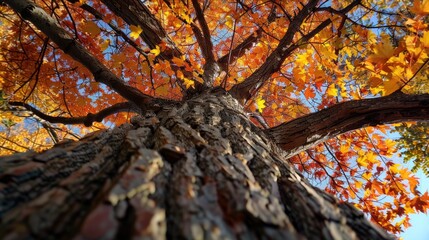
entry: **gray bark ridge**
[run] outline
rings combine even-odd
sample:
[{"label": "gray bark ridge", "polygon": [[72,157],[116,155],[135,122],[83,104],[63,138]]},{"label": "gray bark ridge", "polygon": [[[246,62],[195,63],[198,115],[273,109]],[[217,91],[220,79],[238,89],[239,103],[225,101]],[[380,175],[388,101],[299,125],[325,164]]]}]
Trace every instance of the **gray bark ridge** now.
[{"label": "gray bark ridge", "polygon": [[129,239],[133,238],[162,239],[393,239],[390,235],[368,221],[362,213],[349,204],[340,202],[330,195],[310,185],[284,158],[285,154],[248,120],[240,104],[227,93],[219,91],[188,100],[181,107],[172,107],[157,114],[134,117],[130,123],[114,129],[96,132],[77,142],[62,143],[42,153],[29,152],[0,159],[0,239]]}]

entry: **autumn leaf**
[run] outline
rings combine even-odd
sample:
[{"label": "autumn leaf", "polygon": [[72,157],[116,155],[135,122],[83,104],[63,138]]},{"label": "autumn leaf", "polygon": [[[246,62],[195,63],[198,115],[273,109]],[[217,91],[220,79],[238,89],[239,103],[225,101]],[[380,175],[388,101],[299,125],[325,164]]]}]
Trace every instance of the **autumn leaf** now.
[{"label": "autumn leaf", "polygon": [[383,80],[379,77],[377,76],[373,76],[369,78],[369,83],[370,87],[375,88],[383,84]]},{"label": "autumn leaf", "polygon": [[389,58],[393,56],[394,52],[394,48],[388,39],[383,39],[383,41],[375,45],[373,49],[374,53],[368,57],[368,60],[374,62],[378,63],[382,63],[386,62]]},{"label": "autumn leaf", "polygon": [[151,70],[147,61],[146,61],[141,64],[142,72],[146,74],[150,74],[150,72]]},{"label": "autumn leaf", "polygon": [[392,80],[385,81],[384,84],[385,95],[389,95],[394,92],[398,90],[402,86],[401,83],[396,80],[392,79]]},{"label": "autumn leaf", "polygon": [[189,79],[185,77],[183,77],[183,80],[186,88],[188,89],[190,87],[194,88],[195,81],[194,83],[194,81]]},{"label": "autumn leaf", "polygon": [[314,91],[311,87],[307,87],[305,90],[304,95],[306,99],[311,99],[315,97],[316,95]]},{"label": "autumn leaf", "polygon": [[172,61],[175,65],[176,63],[176,66],[181,67],[185,66],[186,64],[185,60],[181,58],[175,57],[173,57]]},{"label": "autumn leaf", "polygon": [[371,179],[372,173],[370,172],[364,172],[366,173],[362,174],[362,178],[368,181],[369,180]]},{"label": "autumn leaf", "polygon": [[150,53],[154,54],[154,56],[158,56],[159,55],[161,51],[159,46],[157,44],[156,48],[155,48],[151,50],[150,49]]},{"label": "autumn leaf", "polygon": [[421,39],[422,45],[427,48],[429,47],[429,31],[424,31],[423,35]]},{"label": "autumn leaf", "polygon": [[182,71],[180,70],[178,70],[176,74],[178,75],[176,76],[180,79],[183,79],[184,77],[184,75]]},{"label": "autumn leaf", "polygon": [[164,96],[168,94],[169,90],[169,89],[167,85],[163,85],[159,87],[155,90],[155,93],[158,95]]},{"label": "autumn leaf", "polygon": [[95,37],[99,35],[101,33],[101,29],[99,28],[97,24],[91,21],[85,21],[83,24],[82,28],[84,32],[89,33],[91,37]]},{"label": "autumn leaf", "polygon": [[262,112],[265,107],[266,107],[265,104],[265,100],[259,97],[259,98],[256,99],[256,104],[259,112]]},{"label": "autumn leaf", "polygon": [[115,65],[115,66],[119,66],[121,64],[125,64],[126,62],[126,55],[122,53],[117,53],[119,54],[113,54],[111,57],[112,60]]},{"label": "autumn leaf", "polygon": [[79,7],[87,2],[87,0],[79,0],[73,3],[76,7]]},{"label": "autumn leaf", "polygon": [[230,16],[226,16],[225,21],[225,25],[229,28],[233,28],[234,22],[233,18]]},{"label": "autumn leaf", "polygon": [[139,38],[140,35],[143,31],[141,27],[140,26],[132,25],[130,27],[131,32],[130,35],[131,38],[135,39]]},{"label": "autumn leaf", "polygon": [[409,9],[416,14],[423,15],[429,14],[429,0],[414,0],[413,5],[413,7]]},{"label": "autumn leaf", "polygon": [[327,89],[327,91],[326,92],[328,96],[333,97],[337,97],[338,95],[338,90],[335,84],[331,84]]},{"label": "autumn leaf", "polygon": [[107,40],[103,41],[104,42],[100,45],[101,51],[105,51],[109,46],[110,42],[110,39],[105,39]]}]

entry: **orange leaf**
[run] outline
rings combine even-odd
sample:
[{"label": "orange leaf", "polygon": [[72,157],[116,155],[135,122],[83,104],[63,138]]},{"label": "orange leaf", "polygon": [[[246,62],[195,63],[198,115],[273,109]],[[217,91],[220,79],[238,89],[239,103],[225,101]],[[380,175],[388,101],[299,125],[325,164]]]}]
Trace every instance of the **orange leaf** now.
[{"label": "orange leaf", "polygon": [[95,37],[99,35],[101,31],[97,24],[91,21],[85,21],[82,27],[83,31],[89,33],[91,37]]},{"label": "orange leaf", "polygon": [[304,95],[306,98],[306,99],[310,99],[315,97],[316,95],[314,91],[311,87],[307,87],[305,90]]}]

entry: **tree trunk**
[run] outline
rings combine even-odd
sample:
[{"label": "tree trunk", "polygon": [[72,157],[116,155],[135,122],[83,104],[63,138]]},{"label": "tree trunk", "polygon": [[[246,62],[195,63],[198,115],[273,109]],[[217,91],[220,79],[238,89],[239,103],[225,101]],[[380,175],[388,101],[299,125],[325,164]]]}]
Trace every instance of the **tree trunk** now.
[{"label": "tree trunk", "polygon": [[42,153],[29,152],[6,157],[0,159],[0,239],[122,239],[141,238],[166,239],[388,239],[392,237],[365,219],[364,215],[349,204],[340,202],[333,197],[311,186],[289,163],[284,157],[284,153],[271,142],[262,132],[249,121],[238,102],[221,90],[207,93],[186,102],[181,107],[171,107],[156,114],[134,117],[131,122],[111,130],[104,130],[88,135],[78,142],[64,142]]}]

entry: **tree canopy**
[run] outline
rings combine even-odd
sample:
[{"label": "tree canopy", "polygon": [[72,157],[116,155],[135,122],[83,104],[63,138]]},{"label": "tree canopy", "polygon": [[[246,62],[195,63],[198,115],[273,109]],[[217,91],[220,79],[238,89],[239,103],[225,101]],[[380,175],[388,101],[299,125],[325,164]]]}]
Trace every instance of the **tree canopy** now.
[{"label": "tree canopy", "polygon": [[429,151],[427,146],[428,126],[421,120],[429,120],[429,86],[428,77],[429,47],[429,0],[401,1],[350,0],[341,1],[213,0],[101,0],[3,0],[0,11],[0,156],[29,150],[42,151],[64,141],[77,140],[84,134],[128,122],[133,115],[158,110],[165,106],[177,104],[213,87],[224,88],[244,106],[249,117],[287,153],[290,161],[310,179],[341,199],[353,203],[386,230],[396,234],[408,227],[410,214],[429,211],[429,194],[418,192],[419,182],[410,169],[394,160],[398,156],[415,161],[413,170],[423,169],[427,174],[429,165],[425,158]]}]

